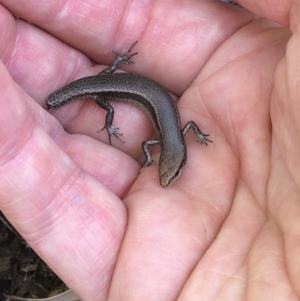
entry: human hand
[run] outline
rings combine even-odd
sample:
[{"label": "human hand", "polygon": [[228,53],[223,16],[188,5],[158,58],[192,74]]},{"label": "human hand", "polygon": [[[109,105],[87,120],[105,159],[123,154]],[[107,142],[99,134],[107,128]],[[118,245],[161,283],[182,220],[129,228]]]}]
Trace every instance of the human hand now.
[{"label": "human hand", "polygon": [[[297,17],[300,13],[295,5],[291,11],[292,36],[286,56],[277,67],[290,37],[290,31],[266,20],[254,18],[252,13],[221,3],[204,1],[170,2],[163,4],[133,2],[127,8],[122,0],[107,4],[73,2],[63,6],[49,2],[1,0],[2,41],[1,90],[1,128],[0,135],[1,209],[31,246],[83,300],[227,300],[267,300],[297,296],[297,198],[299,194],[296,156],[299,144],[297,137],[297,68]],[[140,163],[144,161],[139,143],[152,135],[152,124],[139,109],[129,105],[115,103],[115,124],[120,126],[126,143],[113,142],[115,148],[108,146],[106,133],[96,133],[102,126],[105,114],[93,101],[77,101],[52,113],[59,122],[44,109],[46,95],[72,80],[99,72],[104,67],[91,64],[89,57],[99,63],[108,65],[114,59],[111,50],[127,50],[134,40],[139,40],[135,65],[123,66],[126,70],[153,78],[180,98],[178,105],[183,125],[192,118],[205,133],[210,133],[214,144],[207,147],[197,144],[193,135],[187,135],[188,162],[183,174],[171,187],[164,189],[159,186],[157,170],[159,146],[153,152],[154,164],[139,175]],[[242,5],[261,15],[286,25],[290,24],[287,18],[291,6],[272,0],[250,4],[240,1]],[[36,24],[47,33],[26,22],[12,17],[11,13]]]}]

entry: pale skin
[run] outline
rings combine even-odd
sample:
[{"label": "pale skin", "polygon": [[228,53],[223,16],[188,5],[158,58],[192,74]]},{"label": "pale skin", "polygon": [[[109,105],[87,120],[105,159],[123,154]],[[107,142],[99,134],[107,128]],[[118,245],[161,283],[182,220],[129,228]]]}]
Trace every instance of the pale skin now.
[{"label": "pale skin", "polygon": [[[299,86],[300,66],[300,1],[274,0],[239,1],[249,12],[215,1],[85,1],[60,1],[0,0],[1,39],[0,48],[1,65],[0,98],[0,209],[32,247],[82,300],[185,300],[231,300],[298,300],[300,296],[300,191],[299,155],[300,149]],[[115,104],[115,125],[120,127],[125,145],[113,139],[113,147],[109,146],[107,132],[96,133],[103,125],[105,113],[91,100],[78,101],[50,113],[44,105],[47,95],[75,79],[95,74],[111,63],[114,57],[111,51],[125,52],[135,40],[139,40],[135,50],[140,53],[134,57],[135,65],[122,65],[123,69],[155,79],[175,95],[183,124],[192,119],[215,142],[207,147],[196,143],[195,135],[187,134],[188,162],[183,174],[171,187],[159,187],[157,167],[160,150],[158,146],[153,151],[154,163],[139,174],[143,158],[140,142],[153,136],[153,126],[141,110],[129,105]],[[284,27],[261,18],[258,15],[278,23]],[[31,23],[14,18],[13,14]]]}]

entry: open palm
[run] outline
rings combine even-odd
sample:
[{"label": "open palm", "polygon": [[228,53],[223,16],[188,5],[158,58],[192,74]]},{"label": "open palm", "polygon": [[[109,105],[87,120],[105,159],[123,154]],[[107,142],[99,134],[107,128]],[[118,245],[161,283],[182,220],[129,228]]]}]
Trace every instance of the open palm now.
[{"label": "open palm", "polygon": [[[122,1],[88,1],[42,2],[31,0],[0,0],[1,39],[0,56],[1,89],[0,104],[0,208],[20,233],[34,249],[82,300],[298,300],[300,294],[298,253],[300,229],[297,222],[300,211],[299,192],[300,179],[298,157],[300,145],[299,92],[299,7],[287,1],[239,2],[256,13],[284,25],[291,25],[291,31],[245,10],[215,1]],[[140,109],[126,104],[115,103],[115,125],[121,128],[125,145],[113,139],[114,147],[109,147],[107,133],[96,133],[103,125],[105,113],[91,100],[80,100],[50,113],[46,110],[45,99],[49,93],[76,79],[97,73],[114,59],[112,51],[125,52],[135,40],[139,40],[135,50],[140,53],[134,57],[135,65],[124,66],[124,70],[149,77],[159,82],[177,97],[182,124],[193,119],[214,142],[207,147],[199,144],[191,133],[186,136],[188,159],[184,172],[172,186],[165,188],[159,186],[157,167],[160,149],[155,147],[153,153],[154,163],[139,174],[143,156],[140,143],[155,134],[151,122]]]}]

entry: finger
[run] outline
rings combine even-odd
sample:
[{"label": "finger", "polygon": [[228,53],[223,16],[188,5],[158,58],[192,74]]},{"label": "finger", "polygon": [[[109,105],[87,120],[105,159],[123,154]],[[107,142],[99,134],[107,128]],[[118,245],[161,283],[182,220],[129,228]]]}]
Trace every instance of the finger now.
[{"label": "finger", "polygon": [[70,81],[74,80],[74,76],[81,77],[91,74],[91,65],[90,60],[83,55],[41,30],[25,21],[15,18],[2,6],[0,6],[1,38],[0,57],[9,72],[13,78],[27,93],[41,104],[45,104],[45,97],[60,85],[64,85]]},{"label": "finger", "polygon": [[299,297],[300,289],[298,281],[299,270],[298,266],[299,258],[298,242],[299,238],[299,225],[298,218],[300,211],[299,201],[300,193],[300,184],[299,161],[300,142],[299,135],[300,131],[299,112],[299,79],[300,63],[298,53],[298,49],[300,45],[300,36],[299,34],[300,24],[299,20],[300,12],[299,2],[293,6],[290,16],[292,35],[286,49],[286,54],[280,63],[276,72],[273,97],[272,98],[271,115],[273,127],[273,146],[272,151],[273,155],[270,186],[269,191],[269,204],[270,216],[275,220],[275,224],[279,229],[282,245],[280,250],[283,250],[282,261],[285,265],[285,271],[292,287],[291,291]]},{"label": "finger", "polygon": [[[53,136],[55,129],[54,122],[58,128],[58,123],[26,95],[13,81],[2,64],[0,69],[1,79],[1,94],[0,110],[3,114],[0,120],[0,209],[24,238],[64,281],[80,295],[93,300],[106,297],[115,262],[125,229],[127,221],[125,208],[119,198],[98,181],[80,168],[77,164],[58,147],[46,132],[49,131]],[[102,157],[92,158],[95,165],[105,169],[110,167]],[[66,137],[63,133],[54,137],[63,145]],[[120,171],[116,171],[116,180],[120,180],[117,175]]]},{"label": "finger", "polygon": [[296,1],[282,0],[268,0],[264,1],[256,0],[252,1],[244,0],[238,0],[239,4],[250,10],[260,16],[269,19],[285,26],[288,26],[289,24],[290,9]]},{"label": "finger", "polygon": [[[0,0],[2,4],[13,13],[37,25],[66,43],[83,52],[96,61],[109,64],[114,57],[111,50],[115,50],[120,53],[128,49],[134,41],[140,40],[135,49],[140,52],[134,59],[135,65],[125,65],[121,68],[150,77],[159,82],[173,93],[179,95],[186,89],[208,58],[223,42],[228,36],[253,18],[252,14],[244,10],[222,3],[204,1],[184,2],[180,1],[162,2],[145,2],[137,4],[133,1],[129,6],[126,0],[114,2],[108,1],[95,2],[95,5],[87,5],[80,1],[70,1],[67,6],[64,2],[50,2],[46,4],[32,0],[22,0],[18,1]],[[116,38],[117,36],[119,42],[115,45]],[[130,41],[127,37],[131,37]]]},{"label": "finger", "polygon": [[280,64],[277,70],[275,79],[274,100],[272,104],[272,117],[275,136],[281,153],[285,162],[286,163],[298,186],[300,185],[299,168],[299,162],[298,158],[300,141],[298,133],[300,128],[300,125],[298,115],[299,106],[298,97],[299,90],[298,81],[298,75],[300,67],[297,51],[300,44],[299,30],[300,26],[299,19],[299,15],[300,9],[298,4],[294,9],[291,15],[292,35],[288,45],[286,55]]}]

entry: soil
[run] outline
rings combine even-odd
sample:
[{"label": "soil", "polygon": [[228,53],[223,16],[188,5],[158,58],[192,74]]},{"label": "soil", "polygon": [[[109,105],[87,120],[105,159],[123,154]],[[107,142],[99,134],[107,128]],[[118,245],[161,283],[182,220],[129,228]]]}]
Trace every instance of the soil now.
[{"label": "soil", "polygon": [[0,300],[6,300],[11,297],[15,296],[23,298],[47,298],[66,291],[68,288],[38,256],[18,234],[5,218],[0,211]]}]

